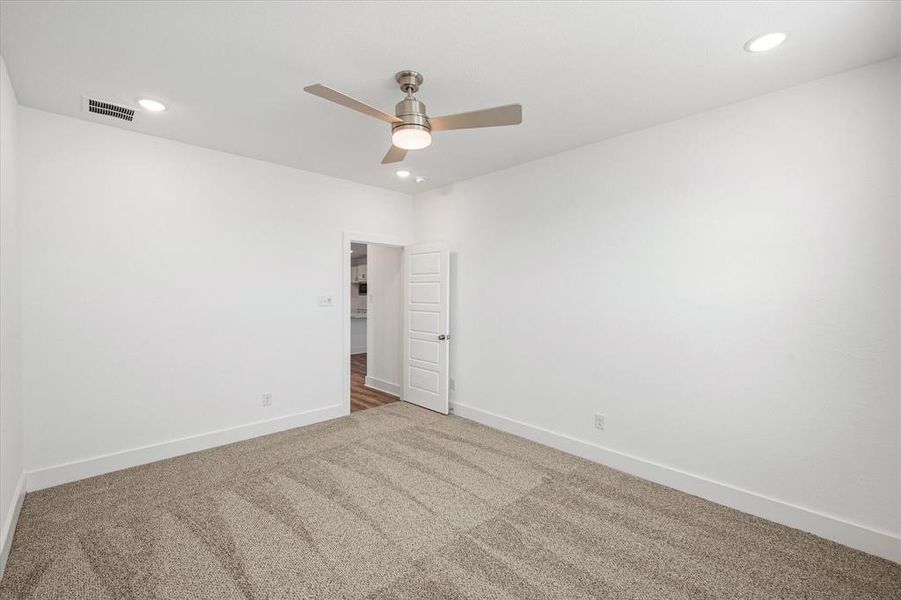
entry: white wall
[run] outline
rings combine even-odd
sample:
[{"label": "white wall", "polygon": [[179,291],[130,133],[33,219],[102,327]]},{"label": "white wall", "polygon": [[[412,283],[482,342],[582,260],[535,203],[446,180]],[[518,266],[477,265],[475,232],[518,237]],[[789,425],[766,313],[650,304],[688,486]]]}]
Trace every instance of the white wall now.
[{"label": "white wall", "polygon": [[401,364],[402,358],[402,259],[403,249],[398,247],[370,244],[367,251],[368,271],[368,348],[366,385],[397,395],[400,391]]},{"label": "white wall", "polygon": [[[342,230],[366,231],[407,239],[411,234],[411,198],[406,195],[25,108],[20,109],[20,177],[23,253],[23,381],[26,394],[26,463],[30,486],[37,487],[129,463],[101,458],[90,468],[41,469],[282,416],[281,428],[301,424],[310,410],[320,419],[343,412]],[[337,306],[320,309],[317,296],[333,294]],[[272,393],[272,407],[262,407],[263,393]],[[173,450],[195,449],[196,445],[177,443]],[[158,458],[160,453],[144,452],[140,458]],[[266,431],[254,426],[247,435]]]},{"label": "white wall", "polygon": [[9,78],[5,62],[0,56],[0,575],[3,570],[14,526],[19,498],[22,492],[20,485],[23,472],[23,413],[20,374],[21,335],[20,321],[19,220],[20,207],[17,192],[17,100]]},{"label": "white wall", "polygon": [[[771,499],[769,516],[794,511],[796,526],[809,516],[819,533],[855,544],[854,534],[876,541],[867,548],[901,558],[898,353],[899,333],[899,63],[896,59],[557,155],[415,197],[413,230],[420,241],[447,239],[452,246],[452,376],[455,380],[457,411],[601,456],[639,458],[628,464],[650,466],[697,491],[712,480],[721,498]],[[605,431],[592,428],[595,412],[606,414]],[[854,535],[830,534],[832,525]]]}]

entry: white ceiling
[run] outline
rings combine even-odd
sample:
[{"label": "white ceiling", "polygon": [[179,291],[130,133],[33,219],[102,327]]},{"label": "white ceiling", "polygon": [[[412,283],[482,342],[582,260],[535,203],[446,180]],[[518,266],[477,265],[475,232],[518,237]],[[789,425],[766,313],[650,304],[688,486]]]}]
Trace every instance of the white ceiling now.
[{"label": "white ceiling", "polygon": [[[171,107],[165,114],[141,114],[134,124],[115,126],[410,193],[451,183],[620,134],[898,55],[901,2],[490,2],[472,3],[380,2],[362,3],[314,2],[3,2],[0,6],[0,51],[6,60],[20,104],[93,121],[80,110],[82,94],[134,105],[135,97],[158,97]],[[426,80],[418,95],[433,116],[514,102],[524,106],[524,124],[514,127],[437,133],[430,149],[410,153],[403,166],[428,178],[424,184],[394,177],[396,166],[379,164],[391,140],[388,125],[302,92],[304,85],[321,82],[390,112],[401,96],[392,75],[404,67],[423,71]],[[753,55],[741,48],[752,35],[775,30],[789,33],[788,42],[770,53]]]}]

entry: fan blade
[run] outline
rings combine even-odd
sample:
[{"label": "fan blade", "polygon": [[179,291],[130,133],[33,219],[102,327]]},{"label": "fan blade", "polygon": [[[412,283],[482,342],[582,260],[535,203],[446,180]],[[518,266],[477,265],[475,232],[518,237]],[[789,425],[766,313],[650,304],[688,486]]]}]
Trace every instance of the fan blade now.
[{"label": "fan blade", "polygon": [[407,150],[400,148],[396,146],[392,145],[387,152],[381,162],[382,164],[386,164],[398,162],[403,161],[407,153]]},{"label": "fan blade", "polygon": [[440,131],[460,129],[514,125],[522,123],[522,107],[518,104],[508,105],[428,119],[432,131]]},{"label": "fan blade", "polygon": [[362,113],[390,123],[396,123],[403,121],[397,117],[390,115],[380,110],[353,98],[321,84],[314,84],[304,88],[304,91]]}]

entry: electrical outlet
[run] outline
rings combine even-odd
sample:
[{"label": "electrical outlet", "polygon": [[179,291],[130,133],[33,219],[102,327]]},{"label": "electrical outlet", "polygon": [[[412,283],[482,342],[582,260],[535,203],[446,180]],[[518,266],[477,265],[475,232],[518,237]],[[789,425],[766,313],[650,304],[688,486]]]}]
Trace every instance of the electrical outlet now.
[{"label": "electrical outlet", "polygon": [[605,430],[606,420],[605,415],[598,413],[594,414],[594,427],[599,430]]},{"label": "electrical outlet", "polygon": [[455,390],[456,388],[455,380],[454,378],[450,378],[449,381],[449,389],[451,390]]},{"label": "electrical outlet", "polygon": [[262,405],[263,407],[267,407],[271,406],[272,402],[272,394],[270,393],[264,393],[262,396]]}]

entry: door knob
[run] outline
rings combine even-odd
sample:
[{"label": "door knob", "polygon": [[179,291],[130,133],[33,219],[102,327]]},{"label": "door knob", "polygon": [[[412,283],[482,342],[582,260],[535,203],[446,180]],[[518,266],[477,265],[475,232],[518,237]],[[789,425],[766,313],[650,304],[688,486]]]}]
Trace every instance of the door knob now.
[{"label": "door knob", "polygon": [[440,334],[438,336],[438,340],[442,341],[450,339],[450,335]]}]

